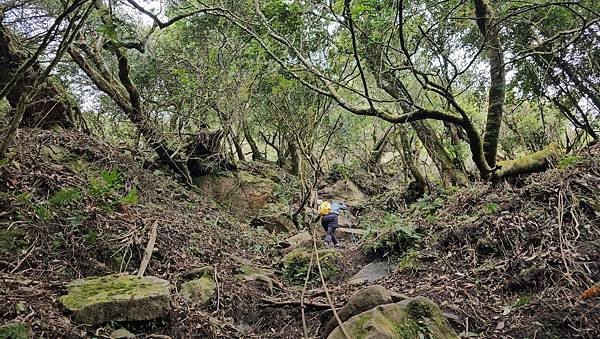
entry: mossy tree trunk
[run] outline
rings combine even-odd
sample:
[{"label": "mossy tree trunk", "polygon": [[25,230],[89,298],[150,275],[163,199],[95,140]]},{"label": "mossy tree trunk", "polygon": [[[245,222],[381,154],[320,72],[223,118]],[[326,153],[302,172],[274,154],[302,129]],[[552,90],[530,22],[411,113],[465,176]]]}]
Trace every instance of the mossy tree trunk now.
[{"label": "mossy tree trunk", "polygon": [[499,32],[500,26],[496,19],[494,10],[488,0],[474,0],[476,21],[480,31],[486,42],[485,50],[490,64],[490,86],[488,96],[488,109],[487,118],[484,136],[483,148],[486,161],[489,167],[494,168],[496,165],[496,161],[499,137],[502,121],[505,97],[505,76],[503,50],[501,45]]}]

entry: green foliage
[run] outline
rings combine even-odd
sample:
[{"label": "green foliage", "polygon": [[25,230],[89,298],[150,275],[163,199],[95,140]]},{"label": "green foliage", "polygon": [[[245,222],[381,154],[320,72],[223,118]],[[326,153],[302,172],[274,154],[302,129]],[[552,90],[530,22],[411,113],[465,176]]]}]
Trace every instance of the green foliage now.
[{"label": "green foliage", "polygon": [[410,249],[399,259],[398,264],[398,270],[402,271],[407,270],[415,270],[419,268],[418,254],[419,252],[418,251],[414,249]]},{"label": "green foliage", "polygon": [[90,178],[90,187],[93,194],[99,195],[103,195],[120,189],[123,187],[120,172],[117,167],[113,167],[109,170],[101,170],[99,179],[95,178]]},{"label": "green foliage", "polygon": [[573,155],[569,154],[570,155],[566,155],[559,160],[557,164],[557,166],[561,169],[565,169],[569,167],[570,166],[575,165],[580,163],[584,160],[581,156],[577,155]]},{"label": "green foliage", "polygon": [[129,205],[136,204],[138,200],[138,192],[136,186],[133,187],[123,195],[122,191],[125,187],[123,182],[124,178],[118,168],[115,166],[108,170],[104,169],[100,172],[99,178],[95,177],[90,178],[89,183],[90,191],[95,198],[99,200],[99,205],[106,210],[111,210],[116,206],[128,204]]},{"label": "green foliage", "polygon": [[[285,257],[288,257],[283,264],[282,275],[283,280],[289,284],[294,285],[303,285],[309,269],[311,252],[312,251],[300,248],[295,250],[297,253],[292,252]],[[334,279],[339,276],[340,270],[338,266],[337,252],[332,252],[320,251],[320,262],[323,276],[326,281],[329,280]],[[308,284],[311,286],[319,285],[321,282],[318,267],[314,260],[310,273]]]},{"label": "green foliage", "polygon": [[522,296],[517,299],[512,305],[514,309],[521,308],[519,307],[525,306],[529,304],[531,300],[530,296],[529,296],[525,295],[527,296]]},{"label": "green foliage", "polygon": [[331,172],[331,176],[332,176],[336,178],[340,178],[344,180],[344,181],[348,181],[350,176],[350,169],[346,166],[343,164],[339,164],[337,163],[332,165]]},{"label": "green foliage", "polygon": [[48,200],[48,203],[52,205],[63,206],[67,206],[80,200],[81,194],[78,188],[64,188],[54,193]]},{"label": "green foliage", "polygon": [[29,333],[28,335],[29,330],[26,324],[22,323],[13,323],[15,324],[10,324],[0,327],[0,338],[5,339],[29,339]]},{"label": "green foliage", "polygon": [[132,205],[137,203],[138,199],[137,189],[134,185],[131,190],[129,190],[127,194],[119,199],[119,203],[124,204]]},{"label": "green foliage", "polygon": [[484,205],[483,209],[484,213],[490,215],[495,214],[499,211],[500,207],[497,203],[496,203],[491,202],[485,205]]},{"label": "green foliage", "polygon": [[389,213],[379,219],[380,223],[376,231],[372,230],[367,237],[362,249],[368,253],[375,253],[386,256],[394,256],[401,255],[410,249],[417,247],[421,238],[412,225],[408,224],[400,216]]},{"label": "green foliage", "polygon": [[96,232],[92,230],[89,230],[85,233],[84,238],[85,240],[88,245],[95,245],[97,242],[97,236]]}]

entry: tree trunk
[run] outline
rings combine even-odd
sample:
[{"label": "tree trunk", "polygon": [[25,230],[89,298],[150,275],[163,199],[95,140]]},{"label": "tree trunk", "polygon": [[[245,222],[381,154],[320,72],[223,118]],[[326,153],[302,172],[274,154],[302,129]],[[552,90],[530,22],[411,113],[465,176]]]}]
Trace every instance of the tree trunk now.
[{"label": "tree trunk", "polygon": [[245,157],[242,146],[241,144],[239,135],[236,135],[232,130],[230,133],[232,141],[239,161],[245,161]]},{"label": "tree trunk", "polygon": [[505,178],[521,174],[526,174],[543,171],[547,169],[564,153],[556,143],[552,143],[544,149],[531,154],[529,154],[513,160],[502,161],[498,162],[499,169],[494,176],[496,178]]},{"label": "tree trunk", "polygon": [[[78,125],[80,116],[78,105],[59,83],[48,79],[41,79],[37,86],[37,90],[31,100],[22,107],[22,118],[19,125],[25,127],[47,127],[57,124],[66,128],[70,128]],[[21,99],[29,95],[32,89],[32,84],[36,83],[44,71],[36,60],[31,60],[26,54],[15,47],[12,35],[8,29],[4,27],[0,20],[0,89],[8,91],[6,97],[13,110],[17,107]],[[21,70],[19,68],[29,62],[32,65]],[[13,79],[14,75],[18,77],[15,82]],[[21,71],[20,75],[15,73]]]},{"label": "tree trunk", "polygon": [[288,149],[290,154],[291,164],[291,169],[290,173],[295,176],[299,175],[300,169],[300,158],[298,149],[296,145],[292,140],[288,141]]},{"label": "tree trunk", "polygon": [[451,184],[464,186],[467,182],[465,175],[460,169],[456,167],[452,159],[444,147],[432,126],[424,121],[416,121],[410,123],[416,132],[418,137],[436,166],[442,180],[446,185]]},{"label": "tree trunk", "polygon": [[383,136],[378,140],[374,140],[376,141],[374,146],[370,153],[370,156],[367,165],[371,168],[376,168],[380,164],[385,148],[388,143],[389,134],[394,130],[395,125],[390,125],[386,130]]},{"label": "tree trunk", "polygon": [[252,155],[252,160],[255,161],[262,161],[264,160],[263,156],[254,139],[250,131],[244,123],[242,126],[242,131],[243,129],[244,136],[249,145],[251,149]]},{"label": "tree trunk", "polygon": [[482,35],[486,41],[486,45],[485,49],[490,63],[490,87],[488,95],[488,111],[483,144],[483,148],[486,161],[490,168],[494,168],[496,164],[497,151],[505,98],[505,73],[502,47],[500,42],[499,23],[496,21],[495,14],[489,0],[474,0],[476,19],[477,24]]},{"label": "tree trunk", "polygon": [[[418,137],[437,167],[443,182],[446,184],[450,183],[458,185],[466,185],[467,181],[465,173],[455,166],[450,155],[445,149],[441,141],[429,123],[424,120],[410,121],[411,126],[415,129]],[[410,96],[403,83],[393,74],[387,70],[383,70],[380,61],[381,48],[365,39],[363,39],[367,44],[363,50],[370,70],[376,77],[378,86],[392,97],[397,100],[400,107],[404,112],[409,112],[413,110],[406,101]]]},{"label": "tree trunk", "polygon": [[415,201],[423,195],[427,186],[427,181],[425,177],[419,169],[412,149],[411,145],[407,136],[407,129],[403,127],[399,129],[398,134],[401,144],[401,149],[404,162],[408,168],[412,177],[414,178],[414,184],[410,185],[411,191],[415,195],[409,200]]}]

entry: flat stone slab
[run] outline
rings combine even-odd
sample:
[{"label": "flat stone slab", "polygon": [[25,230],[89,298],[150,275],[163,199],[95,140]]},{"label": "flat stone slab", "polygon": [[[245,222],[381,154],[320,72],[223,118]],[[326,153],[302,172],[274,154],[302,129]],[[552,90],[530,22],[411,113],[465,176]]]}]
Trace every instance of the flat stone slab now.
[{"label": "flat stone slab", "polygon": [[65,308],[73,313],[74,320],[78,322],[95,325],[111,321],[127,321],[150,320],[163,317],[169,313],[171,306],[170,285],[168,281],[152,276],[143,277],[115,274],[101,277],[92,277],[73,281],[67,285],[68,294],[58,299]]},{"label": "flat stone slab", "polygon": [[349,280],[348,283],[353,284],[361,284],[367,282],[373,282],[389,275],[392,271],[396,270],[394,265],[390,265],[385,261],[377,261],[366,265]]}]

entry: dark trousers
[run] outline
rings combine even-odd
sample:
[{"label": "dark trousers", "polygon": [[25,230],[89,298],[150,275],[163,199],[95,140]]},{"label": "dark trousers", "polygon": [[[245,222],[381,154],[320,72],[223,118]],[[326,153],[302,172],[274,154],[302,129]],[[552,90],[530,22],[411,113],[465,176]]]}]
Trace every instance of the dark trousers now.
[{"label": "dark trousers", "polygon": [[335,235],[336,229],[338,226],[338,215],[334,213],[329,214],[322,217],[322,226],[326,233],[325,240],[326,243],[331,243],[332,241],[334,245],[338,244],[338,241]]}]

